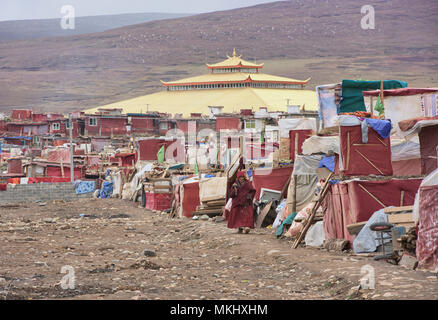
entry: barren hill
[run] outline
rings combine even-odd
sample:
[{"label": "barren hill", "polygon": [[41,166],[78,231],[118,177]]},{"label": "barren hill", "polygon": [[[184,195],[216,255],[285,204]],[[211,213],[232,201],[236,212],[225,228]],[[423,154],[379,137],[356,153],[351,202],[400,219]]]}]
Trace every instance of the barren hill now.
[{"label": "barren hill", "polygon": [[9,21],[0,21],[0,41],[5,41],[31,39],[39,38],[68,36],[86,34],[90,33],[101,32],[112,29],[157,20],[176,18],[187,16],[190,14],[153,13],[134,13],[132,14],[106,15],[96,16],[77,17],[75,20],[75,29],[69,29],[65,30],[60,27],[60,19],[19,20]]},{"label": "barren hill", "polygon": [[345,0],[291,0],[271,3],[245,8],[203,14],[182,18],[150,22],[92,34],[60,38],[17,41],[0,43],[0,109],[7,110],[14,106],[64,110],[90,107],[142,95],[160,89],[159,79],[169,80],[207,72],[204,63],[220,61],[236,47],[239,54],[249,61],[265,62],[264,72],[296,78],[312,77],[311,88],[318,84],[335,82],[347,78],[378,79],[396,78],[408,81],[411,86],[437,86],[438,54],[438,2],[426,0],[369,1],[375,10],[375,30],[361,30],[361,2]]}]

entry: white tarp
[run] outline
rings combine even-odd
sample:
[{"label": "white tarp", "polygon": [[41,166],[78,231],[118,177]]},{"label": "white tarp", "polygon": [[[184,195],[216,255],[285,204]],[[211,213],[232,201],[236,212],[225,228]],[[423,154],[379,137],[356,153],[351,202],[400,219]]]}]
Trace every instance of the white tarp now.
[{"label": "white tarp", "polygon": [[318,221],[318,222],[311,226],[308,230],[305,237],[305,242],[306,246],[317,247],[318,247],[322,246],[324,241],[325,237],[323,222],[324,221]]},{"label": "white tarp", "polygon": [[209,201],[218,199],[225,199],[227,191],[227,177],[217,177],[213,178],[201,179],[199,183],[199,197],[201,202]]},{"label": "white tarp", "polygon": [[420,144],[412,141],[407,141],[403,139],[394,139],[393,140],[391,136],[391,155],[392,161],[398,161],[405,160],[416,159],[420,158]]},{"label": "white tarp", "polygon": [[340,142],[339,136],[312,136],[305,140],[302,146],[302,152],[304,155],[308,155],[320,153],[326,154],[332,151],[339,154],[340,146]]},{"label": "white tarp", "polygon": [[[385,119],[390,119],[394,125],[392,131],[395,134],[400,137],[404,137],[398,125],[399,122],[404,120],[431,115],[425,113],[424,103],[430,100],[438,99],[437,93],[424,93],[422,94],[400,96],[385,96],[384,99]],[[370,97],[365,95],[364,99],[367,110],[370,113]],[[378,98],[373,97],[373,104],[375,104]],[[378,116],[378,112],[374,110],[374,114]]]},{"label": "white tarp", "polygon": [[287,119],[282,119],[278,120],[278,125],[280,129],[280,137],[285,138],[289,138],[289,131],[292,130],[312,130],[317,133],[316,124],[316,119],[314,118],[289,118]]},{"label": "white tarp", "polygon": [[322,155],[297,155],[294,162],[293,175],[317,175],[316,170],[318,168],[321,158],[322,160]]},{"label": "white tarp", "polygon": [[[366,253],[375,252],[380,243],[377,232],[370,229],[371,225],[378,222],[388,222],[387,214],[385,213],[383,208],[381,210],[374,212],[367,222],[363,227],[353,242],[353,248],[355,253]],[[389,242],[389,240],[385,240],[384,243]]]}]

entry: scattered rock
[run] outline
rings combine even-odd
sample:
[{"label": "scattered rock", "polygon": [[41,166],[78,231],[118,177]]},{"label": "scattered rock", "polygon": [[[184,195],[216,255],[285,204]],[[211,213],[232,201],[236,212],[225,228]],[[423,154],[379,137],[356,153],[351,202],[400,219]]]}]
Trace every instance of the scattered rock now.
[{"label": "scattered rock", "polygon": [[143,253],[145,256],[150,257],[155,257],[157,255],[155,251],[153,250],[145,249]]},{"label": "scattered rock", "polygon": [[130,218],[130,216],[126,214],[115,214],[117,215],[113,215],[108,218],[109,219],[124,218]]},{"label": "scattered rock", "polygon": [[207,215],[202,215],[200,218],[200,220],[204,220],[205,221],[209,220],[209,216]]},{"label": "scattered rock", "polygon": [[279,253],[281,251],[279,250],[274,249],[269,251],[268,250],[267,255],[272,255],[276,253]]},{"label": "scattered rock", "polygon": [[415,257],[413,257],[405,253],[402,257],[399,263],[402,266],[409,269],[414,270],[415,270],[418,264],[418,262]]}]

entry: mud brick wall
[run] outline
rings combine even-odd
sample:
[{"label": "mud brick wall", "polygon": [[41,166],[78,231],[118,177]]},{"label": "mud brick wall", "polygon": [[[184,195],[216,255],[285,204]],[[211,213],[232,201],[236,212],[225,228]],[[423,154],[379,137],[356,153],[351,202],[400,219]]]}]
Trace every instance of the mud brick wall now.
[{"label": "mud brick wall", "polygon": [[69,201],[86,198],[93,198],[93,193],[77,195],[73,186],[73,184],[68,182],[69,183],[45,183],[14,185],[8,184],[6,191],[0,191],[0,203],[6,203],[33,202],[37,201],[64,200]]}]

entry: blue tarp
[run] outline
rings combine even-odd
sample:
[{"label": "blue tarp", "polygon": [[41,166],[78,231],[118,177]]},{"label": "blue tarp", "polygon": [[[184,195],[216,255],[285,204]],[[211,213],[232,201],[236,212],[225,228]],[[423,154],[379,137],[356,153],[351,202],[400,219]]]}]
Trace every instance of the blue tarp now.
[{"label": "blue tarp", "polygon": [[105,181],[101,190],[99,190],[98,194],[98,198],[110,198],[113,192],[113,182],[111,182]]},{"label": "blue tarp", "polygon": [[335,156],[324,156],[320,161],[318,168],[322,168],[325,167],[332,172],[334,172],[335,168]]},{"label": "blue tarp", "polygon": [[390,135],[391,130],[392,126],[391,122],[387,120],[383,120],[367,118],[365,120],[367,124],[375,130],[381,137],[385,139],[389,137]]},{"label": "blue tarp", "polygon": [[75,181],[74,185],[76,192],[76,194],[82,194],[94,192],[95,188],[95,182],[93,181],[83,181],[77,180],[79,181]]}]

